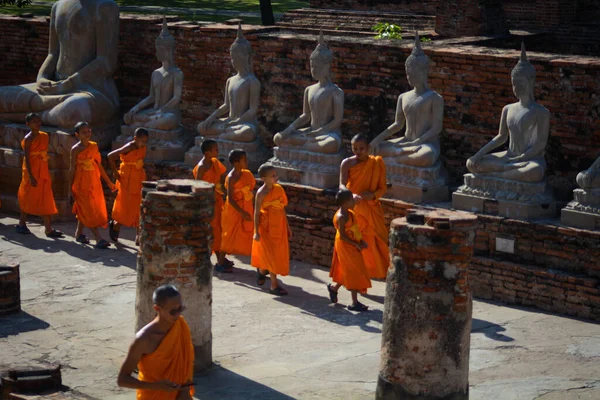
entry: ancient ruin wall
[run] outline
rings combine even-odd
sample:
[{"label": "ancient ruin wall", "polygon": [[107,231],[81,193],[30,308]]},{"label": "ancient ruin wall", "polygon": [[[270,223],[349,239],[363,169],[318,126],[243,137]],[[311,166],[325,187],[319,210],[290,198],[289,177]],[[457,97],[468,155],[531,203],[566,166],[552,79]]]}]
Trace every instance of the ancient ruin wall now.
[{"label": "ancient ruin wall", "polygon": [[408,12],[412,13],[435,14],[439,1],[437,0],[355,0],[310,0],[310,8],[331,9],[381,11]]}]

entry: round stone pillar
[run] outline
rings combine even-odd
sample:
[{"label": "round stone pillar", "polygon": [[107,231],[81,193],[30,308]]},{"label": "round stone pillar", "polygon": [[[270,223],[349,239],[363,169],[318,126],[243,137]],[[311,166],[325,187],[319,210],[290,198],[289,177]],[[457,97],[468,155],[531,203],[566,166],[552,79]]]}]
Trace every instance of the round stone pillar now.
[{"label": "round stone pillar", "polygon": [[214,210],[214,185],[202,181],[188,180],[164,180],[156,182],[144,182],[142,207],[140,222],[140,250],[137,257],[136,330],[140,329],[151,321],[155,316],[152,299],[153,291],[162,284],[173,284],[181,292],[183,304],[187,309],[182,313],[190,328],[195,351],[195,371],[201,371],[212,365],[212,336],[211,332],[212,312],[212,265],[210,260],[212,233],[210,223]]},{"label": "round stone pillar", "polygon": [[20,273],[19,271],[20,265],[14,261],[0,258],[0,316],[3,316],[20,312],[21,311],[20,298]]},{"label": "round stone pillar", "polygon": [[406,217],[393,220],[390,229],[390,247],[393,259],[393,265],[387,276],[383,326],[380,370],[375,399],[430,400],[438,399],[455,400],[468,399],[468,387],[469,353],[472,312],[472,297],[468,282],[467,271],[473,251],[476,218],[473,214],[440,210],[409,210]]}]

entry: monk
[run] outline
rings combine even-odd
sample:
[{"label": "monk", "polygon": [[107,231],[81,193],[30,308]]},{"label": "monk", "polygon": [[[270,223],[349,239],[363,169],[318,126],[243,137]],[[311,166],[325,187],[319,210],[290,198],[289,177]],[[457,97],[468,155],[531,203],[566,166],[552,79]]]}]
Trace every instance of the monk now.
[{"label": "monk", "polygon": [[233,272],[232,267],[225,264],[225,254],[233,254],[251,256],[253,233],[253,192],[255,185],[255,179],[253,175],[247,168],[247,156],[245,150],[233,149],[228,156],[233,168],[226,177],[225,186],[227,193],[227,199],[224,206],[222,216],[222,232],[221,251],[216,269],[217,272]]},{"label": "monk", "polygon": [[353,193],[356,204],[354,212],[359,219],[365,219],[361,225],[365,226],[363,237],[368,246],[362,253],[371,279],[383,279],[387,276],[390,260],[388,242],[388,229],[385,224],[383,209],[379,200],[385,193],[387,189],[386,178],[386,169],[383,159],[379,156],[369,156],[369,142],[366,136],[358,134],[351,140],[351,146],[354,156],[344,159],[341,164],[340,171],[340,189],[349,190]]},{"label": "monk", "polygon": [[336,232],[330,276],[335,284],[327,284],[331,303],[338,303],[338,290],[342,285],[351,292],[352,302],[347,308],[352,311],[367,311],[368,307],[358,301],[358,292],[364,292],[371,287],[371,283],[362,253],[369,246],[365,242],[355,214],[352,210],[356,202],[351,191],[341,189],[336,196],[336,202],[340,208],[336,213],[333,220]]},{"label": "monk", "polygon": [[268,164],[264,164],[259,168],[258,173],[263,182],[256,195],[254,213],[254,234],[252,246],[251,265],[257,268],[257,285],[262,286],[265,282],[265,278],[269,273],[271,282],[270,293],[277,296],[284,296],[289,293],[277,283],[277,275],[287,276],[289,272],[289,240],[292,234],[287,221],[286,207],[289,201],[282,186],[277,183],[278,179],[275,167]]},{"label": "monk", "polygon": [[[181,314],[184,309],[181,296],[177,289],[171,285],[164,285],[157,288],[153,294],[154,309],[156,313],[154,320],[144,327],[137,333],[119,372],[117,383],[120,387],[137,389],[137,400],[177,400],[192,399],[194,392],[193,382],[194,352],[190,330]],[[139,371],[137,379],[131,375],[137,367]]]},{"label": "monk", "polygon": [[[108,154],[108,160],[116,182],[118,193],[113,205],[112,214],[112,218],[109,224],[109,236],[114,242],[118,241],[121,226],[136,227],[136,235],[135,244],[139,245],[139,224],[140,208],[142,197],[142,182],[146,180],[146,174],[144,168],[144,162],[149,134],[147,130],[143,128],[136,128],[134,135],[134,139],[120,148],[115,150]],[[120,168],[117,169],[115,161],[119,156],[121,161]]]},{"label": "monk", "polygon": [[[225,177],[226,168],[218,159],[219,150],[218,143],[212,139],[205,139],[201,145],[201,150],[204,156],[193,169],[193,175],[195,180],[202,180],[211,183],[215,186],[215,203],[213,219],[211,221],[212,233],[213,239],[212,246],[212,250],[219,260],[220,254],[222,229],[221,225],[222,211],[224,203],[224,192],[223,185]],[[232,267],[234,263],[223,256],[223,261],[225,265]]]},{"label": "monk", "polygon": [[39,130],[42,123],[41,118],[36,113],[31,113],[26,116],[26,124],[31,130],[22,141],[21,145],[24,150],[25,155],[22,167],[22,180],[18,192],[18,198],[20,209],[20,220],[15,231],[20,234],[32,234],[26,225],[28,214],[42,216],[45,228],[45,236],[52,238],[63,238],[63,233],[52,228],[50,216],[58,213],[52,191],[52,184],[48,166],[48,148],[49,138],[48,134]]},{"label": "monk", "polygon": [[116,190],[115,184],[111,181],[102,165],[97,143],[90,140],[92,135],[92,130],[87,122],[78,122],[75,127],[75,135],[80,141],[71,148],[70,163],[70,187],[69,199],[73,206],[72,212],[77,216],[78,222],[75,235],[76,241],[87,245],[91,241],[82,233],[85,226],[92,231],[96,241],[95,248],[104,249],[109,247],[110,243],[101,237],[98,228],[107,226],[108,219],[105,200],[101,182],[101,177],[112,191]]}]

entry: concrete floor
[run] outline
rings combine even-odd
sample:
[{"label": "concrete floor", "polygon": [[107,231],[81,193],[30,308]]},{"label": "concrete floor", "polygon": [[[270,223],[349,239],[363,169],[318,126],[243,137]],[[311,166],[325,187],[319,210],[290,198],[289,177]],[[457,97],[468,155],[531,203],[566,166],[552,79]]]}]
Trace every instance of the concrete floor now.
[{"label": "concrete floor", "polygon": [[[374,282],[373,289],[365,302],[372,310],[357,316],[343,307],[349,300],[349,293],[341,291],[339,306],[329,305],[325,285],[329,278],[327,269],[293,261],[290,276],[282,279],[290,294],[287,298],[276,298],[255,286],[253,270],[246,264],[247,259],[234,258],[239,269],[232,275],[215,275],[213,283],[213,350],[215,366],[205,374],[196,377],[197,397],[201,399],[373,399],[378,370],[384,287],[384,282]],[[30,366],[58,363],[63,365],[63,383],[76,391],[97,399],[135,399],[135,392],[116,388],[116,374],[133,336],[136,272],[132,229],[124,232],[125,239],[117,250],[100,251],[74,243],[72,236],[56,241],[44,237],[40,225],[30,224],[34,236],[17,235],[14,230],[15,218],[0,214],[0,256],[17,259],[21,265],[21,292],[23,313],[0,319],[0,371],[17,366]],[[477,301],[474,305],[470,368],[471,399],[545,400],[600,399],[600,325],[541,312]],[[71,222],[56,225],[71,236],[76,226]]]}]

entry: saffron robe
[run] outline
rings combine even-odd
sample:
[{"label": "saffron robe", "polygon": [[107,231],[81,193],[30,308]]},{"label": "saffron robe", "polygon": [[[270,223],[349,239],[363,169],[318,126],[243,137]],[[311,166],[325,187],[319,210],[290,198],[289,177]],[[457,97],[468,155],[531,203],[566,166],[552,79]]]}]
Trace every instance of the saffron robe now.
[{"label": "saffron robe", "polygon": [[90,141],[87,147],[77,155],[75,175],[72,187],[72,193],[75,201],[72,211],[83,224],[88,228],[106,227],[108,221],[106,205],[101,180],[101,176],[99,166],[101,162],[101,157],[99,152],[97,143]]},{"label": "saffron robe", "polygon": [[[235,182],[233,190],[233,199],[227,199],[223,208],[222,218],[221,222],[222,226],[222,232],[221,251],[227,254],[233,254],[250,256],[252,248],[254,225],[252,219],[247,221],[243,219],[241,215],[229,202],[234,201],[239,207],[253,216],[253,190],[255,186],[255,178],[249,170],[242,170],[242,174],[239,179]],[[229,186],[229,175],[224,183],[227,190]]]},{"label": "saffron robe", "polygon": [[[194,348],[192,342],[190,330],[184,318],[181,315],[179,318],[166,334],[155,351],[142,357],[138,364],[138,380],[146,382],[156,382],[167,380],[180,385],[193,380],[194,358]],[[178,391],[172,392],[168,392],[157,390],[151,390],[137,389],[137,400],[175,400],[178,395]],[[194,387],[190,386],[190,395],[194,395]]]},{"label": "saffron robe", "polygon": [[224,190],[221,181],[221,177],[226,171],[226,167],[216,158],[212,158],[212,165],[210,169],[204,173],[202,177],[198,176],[199,164],[194,168],[193,173],[194,179],[198,180],[199,179],[211,183],[215,186],[215,202],[213,219],[211,220],[212,234],[213,235],[212,250],[215,253],[220,251],[221,247],[222,226],[221,225],[222,214],[224,203]]},{"label": "saffron robe", "polygon": [[289,253],[288,226],[285,208],[289,202],[282,186],[276,183],[269,193],[264,196],[262,204],[261,203],[259,228],[260,240],[258,241],[253,240],[252,247],[252,252],[251,265],[261,269],[266,269],[275,274],[285,276],[289,274]]},{"label": "saffron robe", "polygon": [[362,200],[355,205],[354,210],[356,216],[365,221],[360,221],[360,225],[365,227],[363,237],[368,246],[362,253],[370,277],[380,279],[386,278],[390,262],[389,248],[388,244],[389,236],[389,231],[385,223],[383,210],[379,200],[385,193],[387,189],[385,164],[381,156],[371,156],[366,160],[359,163],[349,169],[347,187],[352,193],[360,195],[364,190],[374,193],[375,198],[371,200]]},{"label": "saffron robe", "polygon": [[330,276],[335,283],[342,284],[346,289],[359,291],[364,293],[367,289],[371,287],[371,283],[366,265],[361,253],[366,250],[359,251],[357,247],[342,240],[340,234],[340,229],[344,229],[348,237],[353,240],[359,242],[363,239],[363,235],[359,226],[356,215],[352,210],[348,210],[348,219],[344,227],[340,227],[338,223],[338,213],[334,216],[333,223],[336,229],[336,233]]},{"label": "saffron robe", "polygon": [[116,184],[118,191],[112,210],[112,219],[125,226],[134,227],[139,226],[140,209],[142,198],[142,182],[146,180],[146,174],[144,168],[144,160],[146,153],[146,147],[133,150],[126,154],[120,154],[121,163],[119,169],[119,178]]},{"label": "saffron robe", "polygon": [[[31,185],[29,173],[27,170],[25,158],[23,161],[22,168],[22,178],[18,193],[18,198],[20,209],[27,214],[42,216],[52,215],[58,213],[53,195],[51,179],[48,164],[48,149],[49,137],[47,133],[40,131],[38,135],[31,141],[29,152],[29,161],[31,169],[31,173],[38,183],[36,187]],[[25,139],[21,143],[22,148],[25,149]]]}]

